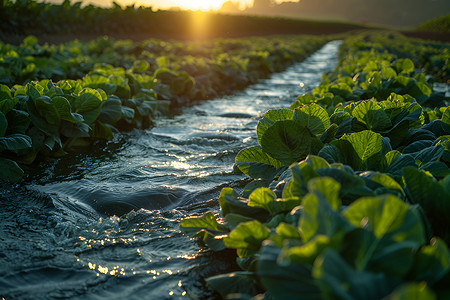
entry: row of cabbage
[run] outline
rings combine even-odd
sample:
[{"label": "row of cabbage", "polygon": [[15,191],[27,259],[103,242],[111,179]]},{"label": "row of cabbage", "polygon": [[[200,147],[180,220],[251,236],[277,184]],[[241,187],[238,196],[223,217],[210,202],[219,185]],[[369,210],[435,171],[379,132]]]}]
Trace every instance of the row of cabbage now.
[{"label": "row of cabbage", "polygon": [[[133,36],[147,36],[180,39],[199,39],[239,37],[255,35],[262,35],[312,33],[329,34],[363,29],[368,27],[354,23],[345,23],[341,21],[318,21],[245,15],[241,14],[237,15],[224,14],[217,12],[206,12],[175,10],[153,10],[151,2],[145,3],[119,3],[115,1],[107,1],[108,3],[91,4],[84,1],[79,1],[1,0],[0,5],[0,36],[12,38],[31,34],[40,35],[49,35],[55,37],[63,38],[67,35],[86,36],[112,35],[120,37]],[[203,20],[201,27],[192,26],[194,19]]]},{"label": "row of cabbage", "polygon": [[254,179],[240,192],[224,187],[219,198],[220,213],[209,212],[202,216],[183,219],[180,226],[185,233],[197,237],[213,250],[236,249],[240,271],[208,278],[207,282],[226,299],[445,299],[450,297],[450,170],[450,109],[445,94],[434,93],[420,68],[423,64],[414,64],[401,49],[409,49],[403,37],[390,34],[362,34],[345,40],[342,46],[340,62],[335,72],[324,79],[323,83],[310,94],[301,96],[290,108],[267,111],[256,128],[259,146],[243,149],[236,157],[235,169]]},{"label": "row of cabbage", "polygon": [[50,157],[58,157],[81,146],[88,146],[98,139],[109,140],[113,138],[113,133],[118,131],[149,127],[156,116],[168,111],[171,106],[184,105],[194,100],[210,98],[243,87],[272,72],[277,71],[294,62],[305,58],[325,42],[327,38],[303,37],[257,38],[230,40],[219,40],[197,43],[187,43],[150,40],[138,43],[101,38],[87,43],[76,41],[62,45],[39,45],[35,37],[30,36],[19,46],[0,43],[0,89],[0,179],[19,180],[24,173],[21,167],[26,166]]}]

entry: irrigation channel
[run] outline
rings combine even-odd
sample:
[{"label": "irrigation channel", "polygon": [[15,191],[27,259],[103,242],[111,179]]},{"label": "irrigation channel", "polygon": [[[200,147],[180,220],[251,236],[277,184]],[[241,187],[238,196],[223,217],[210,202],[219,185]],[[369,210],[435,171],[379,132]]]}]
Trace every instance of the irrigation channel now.
[{"label": "irrigation channel", "polygon": [[204,278],[237,269],[233,251],[214,253],[180,232],[179,221],[186,216],[197,215],[209,210],[219,212],[217,201],[213,200],[224,186],[241,187],[244,176],[234,174],[232,170],[234,159],[240,149],[257,144],[255,129],[259,118],[269,109],[289,107],[298,95],[309,92],[320,83],[322,74],[333,70],[337,62],[338,40],[329,43],[303,62],[232,95],[185,108],[174,117],[157,119],[154,128],[117,135],[115,140],[105,145],[99,144],[86,153],[69,154],[58,160],[47,163],[24,184],[2,186],[0,206],[0,298],[15,299],[207,299],[217,297],[205,284]]}]

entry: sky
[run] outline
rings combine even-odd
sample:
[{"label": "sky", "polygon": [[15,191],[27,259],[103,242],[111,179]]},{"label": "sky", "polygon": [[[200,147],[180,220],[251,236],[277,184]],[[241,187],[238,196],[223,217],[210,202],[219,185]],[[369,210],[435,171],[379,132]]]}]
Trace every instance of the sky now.
[{"label": "sky", "polygon": [[[165,9],[173,7],[179,7],[183,9],[200,10],[216,10],[221,8],[224,2],[226,2],[229,0],[114,0],[118,3],[123,6],[130,5],[134,3],[138,6],[151,6],[156,9]],[[80,0],[84,3],[92,3],[92,4],[105,7],[110,6],[113,0]],[[253,0],[230,0],[234,2],[239,2],[242,8],[249,6],[253,3]],[[276,0],[275,2],[279,3],[289,1],[296,2],[296,0]],[[49,2],[58,3],[64,0],[57,1],[59,0],[46,0]]]},{"label": "sky", "polygon": [[[216,10],[220,8],[226,0],[135,0],[137,4],[149,5],[155,8],[164,8],[175,7],[177,6],[184,9],[189,9],[198,10],[196,9],[205,10],[209,10],[211,9]],[[242,6],[249,5],[253,0],[239,0]],[[120,0],[124,2],[129,0]]]}]

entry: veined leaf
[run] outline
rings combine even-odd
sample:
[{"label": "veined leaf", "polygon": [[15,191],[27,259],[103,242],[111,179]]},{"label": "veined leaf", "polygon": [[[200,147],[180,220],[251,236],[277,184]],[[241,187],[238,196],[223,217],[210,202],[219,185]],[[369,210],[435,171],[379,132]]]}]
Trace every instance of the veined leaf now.
[{"label": "veined leaf", "polygon": [[362,198],[351,204],[344,214],[345,218],[354,226],[363,228],[372,232],[379,239],[390,239],[397,242],[408,241],[415,244],[418,247],[424,244],[424,230],[419,215],[406,204],[395,196],[391,195],[382,196],[367,198]]},{"label": "veined leaf", "polygon": [[280,161],[285,165],[290,165],[290,164],[306,157],[311,148],[311,136],[308,130],[297,122],[292,120],[285,120],[283,121],[277,121],[265,131],[262,137],[261,142],[262,149],[272,157]]},{"label": "veined leaf", "polygon": [[248,206],[255,207],[260,207],[268,211],[272,216],[277,214],[281,212],[289,212],[295,207],[301,204],[300,199],[278,199],[273,191],[267,188],[262,187],[257,189],[250,195],[249,199]]},{"label": "veined leaf", "polygon": [[327,199],[319,195],[310,193],[302,199],[304,208],[299,224],[299,229],[302,233],[303,241],[306,242],[319,235],[323,235],[328,237],[331,239],[339,241],[347,231],[353,227],[333,208],[334,202],[330,203]]},{"label": "veined leaf", "polygon": [[201,217],[186,218],[180,222],[180,227],[183,232],[191,236],[197,237],[202,239],[212,250],[216,251],[220,251],[226,248],[223,242],[223,238],[228,235],[229,231],[228,228],[218,223],[214,215],[210,211]]},{"label": "veined leaf", "polygon": [[269,229],[257,221],[251,221],[239,225],[230,233],[228,237],[224,238],[224,242],[227,247],[237,249],[243,249],[251,251],[258,251],[261,246],[262,242],[269,236]]},{"label": "veined leaf", "polygon": [[299,108],[295,109],[293,119],[309,129],[314,135],[322,135],[330,125],[330,118],[328,114],[325,109],[315,103],[311,103],[313,104],[306,105]]},{"label": "veined leaf", "polygon": [[362,162],[366,161],[373,156],[379,155],[382,148],[382,139],[380,134],[370,131],[361,131],[363,132],[354,133],[350,135],[343,136],[341,139],[349,141],[352,145]]},{"label": "veined leaf", "polygon": [[248,200],[240,198],[238,198],[238,194],[231,188],[223,188],[219,197],[219,204],[225,217],[230,213],[238,214],[247,217],[265,222],[269,216],[269,213],[265,210],[259,207],[254,207],[248,206]]},{"label": "veined leaf", "polygon": [[209,212],[201,217],[193,217],[184,219],[180,223],[180,227],[182,231],[188,234],[194,234],[203,229],[207,229],[212,231],[221,232],[228,232],[228,229],[224,226],[218,223],[213,213]]},{"label": "veined leaf", "polygon": [[13,134],[5,137],[0,137],[0,152],[4,150],[9,150],[11,151],[24,149],[29,148],[32,146],[32,142],[30,137],[26,135],[22,134]]},{"label": "veined leaf", "polygon": [[281,162],[273,158],[266,153],[259,147],[252,147],[241,150],[236,157],[236,164],[243,173],[253,178],[258,179],[265,179],[272,180],[277,172],[277,168],[281,167]]},{"label": "veined leaf", "polygon": [[84,113],[97,109],[102,103],[102,98],[101,94],[97,91],[93,89],[89,88],[84,88],[75,99],[73,103],[72,104],[75,111],[75,112],[83,114]]},{"label": "veined leaf", "polygon": [[50,124],[55,126],[59,126],[60,120],[61,120],[58,111],[56,107],[53,103],[50,97],[47,96],[43,96],[36,99],[34,99],[35,106],[39,114]]},{"label": "veined leaf", "polygon": [[76,123],[84,121],[83,116],[79,114],[75,113],[72,113],[72,109],[70,104],[68,100],[64,97],[60,96],[56,96],[51,99],[52,103],[59,115],[61,120],[65,120],[70,122],[72,123]]},{"label": "veined leaf", "polygon": [[258,142],[261,146],[261,140],[264,133],[267,129],[273,125],[276,121],[287,120],[292,120],[294,116],[294,111],[290,109],[279,109],[277,110],[270,110],[265,113],[263,117],[263,118],[258,121],[257,129],[256,129],[258,138]]},{"label": "veined leaf", "polygon": [[8,86],[0,84],[0,110],[3,114],[7,114],[10,110],[14,108],[18,101],[18,98],[13,98],[11,94],[10,89]]},{"label": "veined leaf", "polygon": [[357,120],[366,125],[367,129],[376,131],[380,131],[388,128],[392,126],[391,122],[388,116],[379,104],[371,100],[361,102],[353,109],[352,114]]}]

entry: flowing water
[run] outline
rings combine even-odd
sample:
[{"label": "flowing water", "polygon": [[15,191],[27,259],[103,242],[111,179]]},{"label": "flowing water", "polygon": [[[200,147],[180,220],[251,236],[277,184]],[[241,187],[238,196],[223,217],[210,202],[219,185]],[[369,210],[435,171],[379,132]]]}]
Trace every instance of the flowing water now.
[{"label": "flowing water", "polygon": [[265,111],[274,108],[289,107],[297,96],[308,92],[319,84],[323,73],[332,71],[336,64],[339,41],[329,43],[305,61],[231,96],[204,102],[184,109],[176,116],[157,120],[154,128],[117,135],[115,140],[106,144],[96,144],[89,152],[73,154],[46,164],[23,185],[1,185],[0,202],[0,297],[7,299],[102,299],[106,298],[149,299],[210,299],[218,296],[205,285],[204,278],[237,269],[233,251],[214,253],[180,232],[178,224],[185,216],[198,215],[209,210],[218,212],[217,196],[224,185],[242,189],[244,176],[232,173],[234,158],[240,149],[257,144],[255,130],[258,120]]}]

